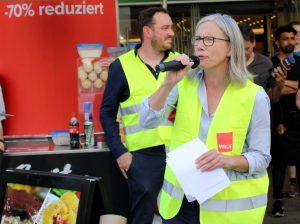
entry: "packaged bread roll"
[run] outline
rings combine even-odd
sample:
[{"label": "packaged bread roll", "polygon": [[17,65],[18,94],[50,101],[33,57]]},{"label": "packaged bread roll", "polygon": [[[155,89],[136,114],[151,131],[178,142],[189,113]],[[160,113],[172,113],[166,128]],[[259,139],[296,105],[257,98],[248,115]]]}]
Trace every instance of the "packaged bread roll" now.
[{"label": "packaged bread roll", "polygon": [[93,72],[88,73],[88,79],[92,81],[95,81],[97,79],[97,75],[96,72],[92,71]]},{"label": "packaged bread roll", "polygon": [[104,81],[106,81],[108,77],[108,72],[105,70],[103,70],[100,74],[100,78]]},{"label": "packaged bread roll", "polygon": [[99,78],[95,80],[97,81],[94,82],[94,87],[98,89],[102,88],[103,86],[103,81]]},{"label": "packaged bread roll", "polygon": [[97,61],[93,63],[94,71],[99,74],[102,72],[102,65],[100,61]]},{"label": "packaged bread roll", "polygon": [[79,66],[78,69],[78,76],[80,80],[84,80],[87,79],[87,75],[88,76],[86,72],[84,70],[82,66]]},{"label": "packaged bread roll", "polygon": [[94,69],[92,62],[89,60],[83,60],[82,63],[83,69],[84,67],[85,72],[89,73],[89,72],[93,71],[93,67]]},{"label": "packaged bread roll", "polygon": [[82,86],[84,89],[88,89],[92,86],[92,82],[88,79],[82,81]]}]

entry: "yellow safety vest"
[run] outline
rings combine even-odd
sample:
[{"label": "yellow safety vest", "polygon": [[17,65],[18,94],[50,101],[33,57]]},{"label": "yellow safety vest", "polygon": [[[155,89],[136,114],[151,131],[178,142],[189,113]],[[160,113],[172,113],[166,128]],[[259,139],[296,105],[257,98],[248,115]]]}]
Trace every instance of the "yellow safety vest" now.
[{"label": "yellow safety vest", "polygon": [[[200,224],[238,224],[242,223],[251,224],[262,223],[267,203],[268,182],[268,176],[266,171],[260,174],[251,176],[232,170],[224,170],[231,181],[231,185],[200,205]],[[260,87],[249,81],[243,86],[230,84],[227,88],[219,104],[209,129],[206,144],[209,149],[218,149],[217,133],[232,133],[232,151],[222,153],[229,155],[241,155],[252,113],[257,91]],[[189,79],[187,77],[179,83],[178,88],[179,94],[176,117],[172,134],[170,150],[174,150],[177,147],[199,136],[199,130],[201,119],[202,106],[198,96],[198,81]],[[172,170],[167,166],[165,173],[164,182],[162,189],[159,196],[159,210],[161,215],[166,219],[171,219],[177,214],[181,206],[184,193]]]},{"label": "yellow safety vest", "polygon": [[[144,148],[154,146],[167,144],[171,135],[171,130],[173,123],[166,119],[161,126],[151,129],[144,129],[139,126],[139,121],[138,112],[143,99],[153,94],[161,85],[165,78],[166,72],[161,72],[157,80],[155,78],[148,68],[139,58],[135,53],[133,49],[125,54],[121,55],[119,58],[129,86],[130,94],[128,99],[120,104],[120,108],[125,136],[125,143],[128,151],[135,151]],[[168,61],[176,54],[171,52],[170,52],[168,57],[164,61]]]}]

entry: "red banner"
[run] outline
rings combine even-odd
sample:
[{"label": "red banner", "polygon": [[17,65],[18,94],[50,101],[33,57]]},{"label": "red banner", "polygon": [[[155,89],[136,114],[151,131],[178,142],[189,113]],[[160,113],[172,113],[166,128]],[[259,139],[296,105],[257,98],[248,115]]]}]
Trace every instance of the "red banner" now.
[{"label": "red banner", "polygon": [[11,0],[11,1],[0,1],[0,79],[6,107],[6,112],[15,115],[4,122],[5,135],[49,134],[52,130],[63,129],[68,129],[68,124],[72,112],[78,112],[77,58],[79,57],[76,47],[77,43],[104,43],[103,56],[107,56],[105,48],[117,45],[117,27],[116,0],[67,0],[63,1],[51,0]]}]

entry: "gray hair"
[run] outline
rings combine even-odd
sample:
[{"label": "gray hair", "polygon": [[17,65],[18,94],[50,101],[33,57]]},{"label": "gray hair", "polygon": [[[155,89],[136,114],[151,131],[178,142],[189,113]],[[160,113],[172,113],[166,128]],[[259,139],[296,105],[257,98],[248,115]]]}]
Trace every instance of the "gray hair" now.
[{"label": "gray hair", "polygon": [[[231,55],[229,59],[229,64],[228,68],[229,80],[238,83],[244,84],[247,80],[252,78],[252,76],[249,72],[246,67],[246,62],[244,44],[244,40],[239,28],[235,20],[230,16],[225,14],[215,13],[217,14],[212,14],[204,17],[198,22],[196,26],[196,31],[202,23],[209,21],[215,22],[228,38],[230,41]],[[193,77],[195,74],[200,72],[203,73],[199,67],[193,71],[191,71],[189,75]]]}]

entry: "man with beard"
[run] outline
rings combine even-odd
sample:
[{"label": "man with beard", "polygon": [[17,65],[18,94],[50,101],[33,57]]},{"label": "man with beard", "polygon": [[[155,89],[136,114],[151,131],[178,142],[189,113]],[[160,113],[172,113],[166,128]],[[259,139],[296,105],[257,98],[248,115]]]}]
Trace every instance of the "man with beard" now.
[{"label": "man with beard", "polygon": [[[172,21],[167,10],[159,7],[151,7],[140,12],[137,23],[138,32],[141,39],[141,44],[137,45],[135,49],[123,54],[110,65],[109,72],[100,112],[100,119],[105,133],[105,137],[107,144],[116,160],[123,175],[127,180],[129,192],[130,213],[129,223],[134,224],[147,224],[152,223],[157,196],[162,186],[166,160],[165,145],[170,137],[170,133],[172,125],[170,121],[166,120],[163,125],[156,128],[145,130],[139,126],[138,112],[141,103],[143,99],[153,94],[165,79],[166,72],[156,72],[155,67],[162,62],[168,61],[176,54],[171,50],[174,34]],[[122,125],[124,129],[125,137],[125,146],[121,141],[119,133],[119,126],[116,121],[119,107],[120,107]]]},{"label": "man with beard", "polygon": [[[272,148],[271,152],[272,156],[272,173],[273,193],[274,203],[272,208],[271,215],[275,217],[280,217],[284,216],[283,205],[283,200],[282,202],[283,195],[282,191],[284,184],[286,166],[295,165],[299,164],[300,160],[300,112],[296,105],[296,95],[298,87],[298,82],[300,74],[300,57],[293,54],[295,43],[296,30],[290,26],[281,26],[274,32],[275,43],[279,50],[279,54],[271,58],[274,67],[278,67],[283,59],[289,56],[294,57],[295,61],[295,65],[291,69],[287,69],[287,76],[281,92],[281,96],[278,103],[274,105],[273,112],[273,130]],[[297,176],[300,172],[297,170]]]}]

